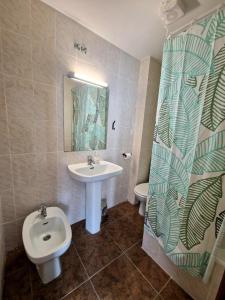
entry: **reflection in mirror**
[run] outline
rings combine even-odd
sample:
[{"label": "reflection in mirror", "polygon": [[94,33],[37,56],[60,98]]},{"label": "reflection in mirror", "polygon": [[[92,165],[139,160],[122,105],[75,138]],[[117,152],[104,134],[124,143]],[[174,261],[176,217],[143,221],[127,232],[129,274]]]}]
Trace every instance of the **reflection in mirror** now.
[{"label": "reflection in mirror", "polygon": [[64,151],[78,151],[99,150],[106,149],[107,133],[108,103],[108,88],[93,84],[80,80],[64,77]]}]

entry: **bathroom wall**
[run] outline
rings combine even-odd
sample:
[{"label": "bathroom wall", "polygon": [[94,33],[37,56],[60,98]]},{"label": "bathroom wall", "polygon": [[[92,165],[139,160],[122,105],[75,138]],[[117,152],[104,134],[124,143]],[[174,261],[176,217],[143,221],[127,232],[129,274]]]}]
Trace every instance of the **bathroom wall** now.
[{"label": "bathroom wall", "polygon": [[[91,78],[107,82],[110,90],[107,150],[96,152],[102,158],[122,165],[124,169],[123,175],[106,182],[103,188],[103,197],[107,197],[109,207],[127,199],[130,168],[130,161],[124,161],[121,157],[122,151],[131,152],[132,148],[135,107],[139,69],[139,61],[114,46],[67,17],[37,0],[0,0],[0,88],[0,188],[5,236],[6,249],[9,250],[21,245],[21,230],[24,218],[28,214],[39,207],[42,202],[48,205],[59,205],[66,211],[71,224],[85,218],[85,195],[84,185],[73,181],[69,176],[67,169],[67,164],[85,161],[89,152],[64,153],[63,144],[63,76],[72,71],[82,73]],[[77,52],[73,47],[74,41],[84,43],[87,47],[87,55]],[[116,131],[111,131],[111,125],[116,119]]]},{"label": "bathroom wall", "polygon": [[132,152],[133,155],[131,165],[131,169],[132,177],[130,178],[129,189],[129,194],[128,199],[131,203],[135,203],[134,187],[139,183],[148,182],[149,176],[149,170],[151,157],[153,137],[154,133],[155,120],[157,105],[159,85],[160,79],[161,65],[158,61],[151,57],[147,57],[141,60],[140,66],[138,88],[138,95],[136,105],[135,126],[133,143]]}]

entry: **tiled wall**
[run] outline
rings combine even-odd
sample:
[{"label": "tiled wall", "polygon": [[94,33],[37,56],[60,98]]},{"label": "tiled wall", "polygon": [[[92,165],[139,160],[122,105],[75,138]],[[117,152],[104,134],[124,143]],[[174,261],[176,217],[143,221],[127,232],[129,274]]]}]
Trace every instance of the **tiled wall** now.
[{"label": "tiled wall", "polygon": [[140,183],[144,182],[148,182],[149,178],[149,171],[152,151],[152,147],[154,135],[155,122],[158,99],[158,96],[160,80],[161,69],[161,65],[158,61],[151,57],[150,62],[149,71],[146,100],[144,111],[144,117],[142,135],[142,141],[141,146],[140,157],[137,182]]},{"label": "tiled wall", "polygon": [[139,78],[138,87],[138,95],[136,105],[135,128],[134,132],[133,147],[132,151],[133,155],[131,165],[131,169],[132,177],[130,178],[129,189],[129,194],[128,199],[131,203],[135,203],[135,199],[134,190],[136,184],[140,183],[147,182],[149,178],[149,171],[151,156],[156,113],[159,87],[161,65],[158,61],[151,57],[147,57],[141,61],[140,66]]},{"label": "tiled wall", "polygon": [[[86,160],[87,152],[65,153],[63,149],[63,76],[70,71],[75,71],[108,83],[110,89],[108,135],[107,150],[97,153],[103,158],[118,163],[124,167],[124,175],[106,182],[103,189],[103,196],[107,196],[109,207],[127,199],[130,161],[121,160],[121,152],[132,150],[133,118],[135,111],[136,93],[139,69],[139,61],[117,48],[62,14],[57,12],[38,0],[0,0],[0,107],[0,191],[7,250],[12,249],[21,243],[21,229],[24,217],[43,203],[61,205],[67,214],[71,224],[84,218],[84,185],[75,182],[68,175],[67,164]],[[88,49],[86,56],[72,48],[75,41],[85,43]],[[111,123],[116,119],[116,131],[111,131]]]}]

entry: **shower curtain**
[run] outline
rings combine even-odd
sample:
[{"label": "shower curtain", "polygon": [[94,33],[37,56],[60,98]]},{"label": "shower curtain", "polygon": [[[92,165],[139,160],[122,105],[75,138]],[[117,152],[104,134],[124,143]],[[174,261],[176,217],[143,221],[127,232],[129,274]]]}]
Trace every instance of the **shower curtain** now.
[{"label": "shower curtain", "polygon": [[145,228],[160,244],[170,259],[179,267],[189,272],[194,276],[203,277],[207,280],[213,265],[216,249],[223,237],[225,209],[225,12],[223,9],[191,26],[187,31],[166,40],[164,47],[160,88],[151,163],[148,198],[146,207]]},{"label": "shower curtain", "polygon": [[98,150],[105,149],[106,124],[106,108],[107,110],[106,95],[107,91],[108,90],[84,84],[71,89],[71,93],[73,101],[73,121],[72,125],[73,143],[73,151],[86,150]]}]

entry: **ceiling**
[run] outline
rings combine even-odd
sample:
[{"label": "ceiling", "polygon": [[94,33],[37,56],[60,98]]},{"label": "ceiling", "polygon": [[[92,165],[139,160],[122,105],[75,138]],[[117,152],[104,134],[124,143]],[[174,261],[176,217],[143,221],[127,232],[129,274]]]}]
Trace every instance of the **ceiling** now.
[{"label": "ceiling", "polygon": [[[157,59],[161,59],[163,42],[165,35],[165,29],[159,17],[159,0],[85,0],[41,0],[78,22],[102,37],[138,59],[151,55]],[[186,16],[169,27],[169,30],[173,30],[185,24],[194,17],[209,10],[211,8],[219,3],[224,2],[221,0],[183,0],[186,8]]]}]

